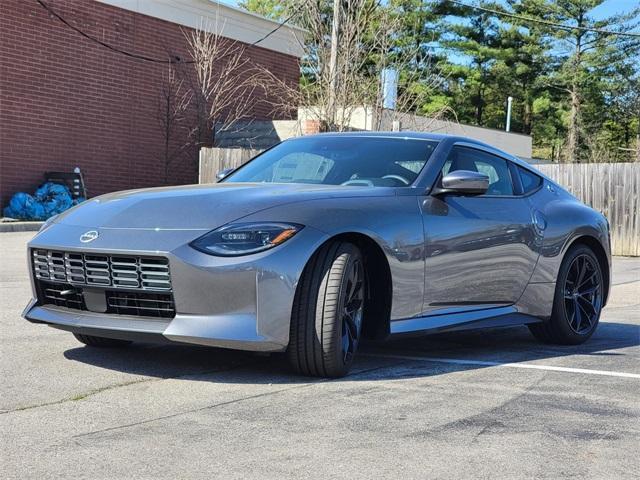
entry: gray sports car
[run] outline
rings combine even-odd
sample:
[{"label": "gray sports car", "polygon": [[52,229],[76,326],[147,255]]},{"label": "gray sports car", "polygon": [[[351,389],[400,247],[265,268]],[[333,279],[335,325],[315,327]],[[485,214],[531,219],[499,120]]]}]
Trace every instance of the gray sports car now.
[{"label": "gray sports car", "polygon": [[73,332],[79,342],[98,347],[122,346],[136,340],[178,342],[266,352],[285,352],[297,373],[320,376],[341,376],[348,372],[361,340],[475,328],[526,324],[536,338],[549,343],[576,344],[586,341],[595,331],[610,288],[610,248],[608,220],[523,161],[487,145],[466,138],[418,133],[348,133],[308,136],[282,142],[226,176],[217,184],[124,191],[94,198],[47,222],[28,246],[34,296],[23,313],[28,320]]}]

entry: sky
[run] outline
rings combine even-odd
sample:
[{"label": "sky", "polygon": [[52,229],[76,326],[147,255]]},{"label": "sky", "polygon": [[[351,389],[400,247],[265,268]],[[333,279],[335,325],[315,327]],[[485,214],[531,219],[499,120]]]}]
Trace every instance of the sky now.
[{"label": "sky", "polygon": [[602,4],[595,9],[594,9],[592,13],[595,18],[600,18],[609,16],[616,13],[629,12],[634,8],[638,6],[638,0],[607,0]]},{"label": "sky", "polygon": [[[590,12],[591,16],[596,20],[616,14],[629,12],[638,6],[640,0],[605,0],[604,2]],[[469,60],[463,55],[458,54],[452,51],[448,53],[449,60],[455,63],[465,64]],[[237,7],[240,0],[216,0],[226,4]],[[471,5],[478,4],[478,0],[462,0]]]},{"label": "sky", "polygon": [[[609,16],[616,13],[627,12],[638,6],[638,0],[607,0],[591,12],[596,19]],[[224,3],[234,6],[238,6],[238,0],[218,0]],[[471,4],[476,3],[476,0],[466,0]]]}]

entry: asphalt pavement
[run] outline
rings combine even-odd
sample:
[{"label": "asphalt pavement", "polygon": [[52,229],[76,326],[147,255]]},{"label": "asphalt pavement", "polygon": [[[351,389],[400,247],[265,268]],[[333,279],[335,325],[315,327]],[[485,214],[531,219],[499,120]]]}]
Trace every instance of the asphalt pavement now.
[{"label": "asphalt pavement", "polygon": [[26,322],[19,316],[30,295],[25,245],[32,233],[0,233],[0,479],[92,478],[107,479],[272,478],[436,479],[455,478],[548,478],[613,479],[640,478],[640,259],[615,258],[613,292],[596,334],[583,346],[559,347],[538,344],[524,327],[454,333],[367,346],[358,358],[351,376],[337,380],[310,379],[290,374],[282,355],[265,356],[192,346],[136,344],[128,349],[104,350],[81,346],[69,333]]}]

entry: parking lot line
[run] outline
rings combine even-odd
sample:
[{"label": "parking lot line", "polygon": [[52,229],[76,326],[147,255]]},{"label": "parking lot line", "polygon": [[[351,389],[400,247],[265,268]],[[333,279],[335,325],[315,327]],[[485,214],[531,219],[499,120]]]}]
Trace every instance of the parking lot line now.
[{"label": "parking lot line", "polygon": [[640,379],[640,374],[587,369],[523,363],[507,363],[467,359],[459,359],[435,357],[412,356],[404,355],[364,353],[364,356],[393,359],[444,363],[460,365],[467,365],[490,366],[513,368],[528,369],[584,374],[614,377]]}]

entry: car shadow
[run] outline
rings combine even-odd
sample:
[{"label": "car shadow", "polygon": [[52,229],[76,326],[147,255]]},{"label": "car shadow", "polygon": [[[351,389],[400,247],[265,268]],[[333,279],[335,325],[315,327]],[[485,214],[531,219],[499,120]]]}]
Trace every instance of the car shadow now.
[{"label": "car shadow", "polygon": [[[574,355],[600,357],[625,356],[621,349],[640,345],[640,326],[621,323],[601,322],[595,335],[583,345],[573,346],[542,345],[532,337],[526,327],[515,327],[443,333],[429,336],[399,339],[381,343],[365,343],[354,364],[351,374],[340,381],[381,380],[438,375],[456,371],[490,368],[492,365],[446,364],[426,362],[410,368],[397,368],[412,361],[400,357],[432,357],[486,362],[515,363],[556,358]],[[288,367],[284,354],[265,355],[214,348],[185,345],[156,345],[137,343],[130,348],[108,349],[85,347],[72,348],[63,353],[67,359],[102,368],[132,374],[168,379],[173,378],[220,383],[291,384],[308,383],[323,380],[295,375]]]}]

